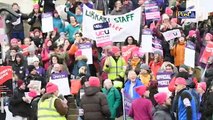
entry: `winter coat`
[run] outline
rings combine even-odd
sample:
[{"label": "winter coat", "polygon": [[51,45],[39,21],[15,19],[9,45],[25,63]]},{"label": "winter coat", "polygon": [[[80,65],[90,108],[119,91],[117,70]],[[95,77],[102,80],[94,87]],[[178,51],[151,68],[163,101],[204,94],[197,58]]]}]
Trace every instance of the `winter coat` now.
[{"label": "winter coat", "polygon": [[179,66],[183,64],[184,64],[184,60],[185,50],[185,44],[186,46],[185,42],[184,44],[177,43],[179,44],[175,45],[176,46],[172,49],[171,50],[171,55],[174,56],[174,64],[175,66]]},{"label": "winter coat", "polygon": [[70,16],[74,16],[79,24],[82,24],[83,19],[83,15],[77,15],[75,14],[70,11],[66,11],[66,12],[70,18]]},{"label": "winter coat", "polygon": [[46,86],[46,79],[45,78],[40,76],[39,74],[33,75],[30,74],[26,79],[26,85],[30,84],[31,79],[32,80],[41,81],[41,88],[45,88]]},{"label": "winter coat", "polygon": [[86,66],[87,68],[87,76],[90,76],[90,69],[88,64],[87,66],[87,58],[84,57],[86,56],[78,56],[73,64],[74,64],[73,68],[71,72],[72,75],[77,76],[79,74],[79,70],[82,66]]},{"label": "winter coat", "polygon": [[[7,15],[5,19],[5,20],[8,26],[9,25],[11,29],[11,32],[24,32],[23,20],[27,20],[28,18],[28,16],[24,14],[19,11],[15,12],[20,15],[19,16],[17,19],[15,16],[14,16],[10,14]],[[19,21],[20,18],[20,22],[16,25],[14,25],[11,23]],[[8,20],[8,24],[7,22]]]},{"label": "winter coat", "polygon": [[107,0],[92,0],[92,1],[94,4],[94,9],[97,10],[103,11],[103,14],[106,15],[109,13],[108,7],[108,3]]},{"label": "winter coat", "polygon": [[16,88],[14,91],[13,97],[10,99],[9,108],[10,112],[12,112],[13,116],[29,117],[32,115],[32,110],[30,104],[25,102],[26,101],[23,101],[22,97],[26,96],[25,95],[25,91],[23,90],[19,90],[21,89]]},{"label": "winter coat", "polygon": [[172,120],[172,116],[171,116],[169,108],[165,106],[159,105],[157,105],[155,109],[154,115],[153,116],[153,120]]},{"label": "winter coat", "polygon": [[[17,64],[19,63],[15,63],[14,65],[13,63],[12,70],[13,68],[13,73],[17,75],[19,79],[24,80],[26,75],[27,66],[23,63]],[[22,61],[25,62],[27,61]]]},{"label": "winter coat", "polygon": [[63,20],[59,17],[55,18],[57,17],[53,17],[53,27],[58,29],[58,33],[64,32],[64,27]]},{"label": "winter coat", "polygon": [[112,15],[122,15],[128,12],[127,11],[125,8],[123,8],[120,10],[113,9],[111,13],[109,14]]},{"label": "winter coat", "polygon": [[85,89],[85,93],[82,97],[81,101],[80,106],[84,111],[84,120],[105,120],[111,116],[106,96],[102,93],[100,92],[100,88],[96,87],[88,87],[86,88]]},{"label": "winter coat", "polygon": [[42,77],[45,77],[46,76],[46,72],[44,68],[40,66],[37,68],[36,69],[37,73]]},{"label": "winter coat", "polygon": [[158,71],[160,70],[161,66],[163,63],[162,61],[158,61],[157,63],[153,61],[152,60],[149,64],[150,67],[154,78],[155,77],[156,77]]},{"label": "winter coat", "polygon": [[43,48],[41,52],[41,55],[42,61],[44,65],[45,70],[47,70],[49,66],[50,63],[49,62],[50,57],[49,54],[49,50],[47,48]]},{"label": "winter coat", "polygon": [[36,13],[32,12],[29,14],[28,23],[31,27],[30,26],[30,31],[32,31],[36,28],[40,29],[41,31],[41,24],[42,26],[41,21],[41,13],[37,13],[40,15],[36,16],[34,14]]},{"label": "winter coat", "polygon": [[212,103],[213,99],[213,92],[208,92],[210,93],[203,94],[205,95],[202,100],[201,103],[202,107],[200,107],[200,111],[202,115],[201,118],[201,120],[213,120],[211,118],[213,114],[213,101]]},{"label": "winter coat", "polygon": [[42,4],[44,13],[48,13],[49,12],[53,13],[55,9],[55,4],[56,0],[42,0]]},{"label": "winter coat", "polygon": [[131,117],[135,120],[152,120],[152,107],[153,107],[152,103],[149,99],[143,98],[137,98],[139,99],[135,99],[132,103],[129,113],[128,113],[130,117]]},{"label": "winter coat", "polygon": [[105,88],[102,89],[103,93],[106,95],[108,103],[109,108],[111,113],[111,117],[109,118],[114,118],[116,117],[117,109],[120,105],[121,103],[121,96],[119,92],[116,88],[113,87],[108,90]]},{"label": "winter coat", "polygon": [[[140,98],[140,96],[135,90],[135,88],[140,86],[143,85],[139,79],[137,78],[136,77],[136,82],[134,86],[133,87],[133,98],[132,96],[133,99]],[[127,93],[131,98],[130,94],[130,91],[131,81],[129,80],[128,79],[124,86],[124,92]]]},{"label": "winter coat", "polygon": [[[136,66],[134,70],[138,76],[139,72],[140,74],[140,67],[142,63],[143,62],[139,61]],[[131,60],[130,60],[126,69],[126,76],[130,70],[133,70],[133,66],[131,64]]]},{"label": "winter coat", "polygon": [[74,37],[75,33],[77,33],[80,29],[80,25],[77,24],[76,26],[72,26],[70,23],[65,29],[65,32],[69,33],[68,34],[68,38],[71,43],[74,43]]}]

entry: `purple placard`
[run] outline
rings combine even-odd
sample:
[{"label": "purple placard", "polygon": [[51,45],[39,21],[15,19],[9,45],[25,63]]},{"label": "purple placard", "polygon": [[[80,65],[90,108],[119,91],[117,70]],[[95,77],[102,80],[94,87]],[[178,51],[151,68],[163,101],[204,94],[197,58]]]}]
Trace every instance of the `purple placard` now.
[{"label": "purple placard", "polygon": [[171,76],[172,73],[164,72],[160,72],[156,74],[158,75],[156,76],[158,83],[158,87],[168,87],[169,83],[171,80],[172,79]]},{"label": "purple placard", "polygon": [[124,106],[126,115],[128,115],[129,111],[130,110],[133,99],[127,94],[124,92]]},{"label": "purple placard", "polygon": [[51,75],[51,80],[59,79],[63,78],[67,78],[68,76],[69,75],[65,72],[60,72],[62,73],[55,73]]},{"label": "purple placard", "polygon": [[79,49],[87,49],[92,47],[92,44],[90,43],[83,43],[85,44],[80,44],[78,45]]},{"label": "purple placard", "polygon": [[188,40],[186,44],[186,48],[188,48],[194,50],[195,50],[195,44],[193,42],[189,41]]}]

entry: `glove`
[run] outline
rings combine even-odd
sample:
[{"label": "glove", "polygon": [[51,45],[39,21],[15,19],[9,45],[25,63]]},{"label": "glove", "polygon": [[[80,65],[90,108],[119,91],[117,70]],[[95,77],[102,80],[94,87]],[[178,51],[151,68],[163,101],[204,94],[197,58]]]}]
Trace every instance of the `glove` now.
[{"label": "glove", "polygon": [[7,24],[11,22],[8,20],[6,20],[5,23],[7,23]]}]

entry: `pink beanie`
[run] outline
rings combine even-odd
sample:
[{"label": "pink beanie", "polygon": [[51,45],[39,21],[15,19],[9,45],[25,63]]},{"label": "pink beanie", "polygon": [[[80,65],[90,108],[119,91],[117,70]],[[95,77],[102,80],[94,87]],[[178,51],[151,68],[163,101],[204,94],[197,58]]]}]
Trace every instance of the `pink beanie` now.
[{"label": "pink beanie", "polygon": [[202,82],[198,83],[198,85],[199,86],[205,91],[206,91],[206,86],[207,88],[206,83],[207,82]]},{"label": "pink beanie", "polygon": [[140,86],[136,88],[135,87],[135,91],[141,96],[144,95],[145,91],[146,93],[147,87],[145,86]]},{"label": "pink beanie", "polygon": [[33,7],[35,9],[39,9],[40,5],[39,7],[39,4],[34,4]]},{"label": "pink beanie", "polygon": [[191,37],[196,34],[196,31],[194,30],[190,30],[188,36]]},{"label": "pink beanie", "polygon": [[29,91],[28,96],[33,98],[37,96],[37,92],[34,90],[30,90],[30,93]]},{"label": "pink beanie", "polygon": [[176,77],[175,84],[183,85],[187,85],[186,80],[184,78],[180,77],[178,77],[177,79]]},{"label": "pink beanie", "polygon": [[173,14],[173,10],[169,7],[168,6],[165,10],[165,13],[168,15],[172,15]]},{"label": "pink beanie", "polygon": [[13,44],[18,43],[18,40],[16,38],[12,38],[14,39],[11,39],[10,43]]},{"label": "pink beanie", "polygon": [[82,51],[81,50],[77,50],[75,53],[75,57],[81,56],[82,55]]},{"label": "pink beanie", "polygon": [[58,86],[50,82],[48,82],[46,86],[46,93],[53,93],[57,91],[58,90]]},{"label": "pink beanie", "polygon": [[98,77],[90,77],[89,80],[89,85],[93,87],[100,87],[100,81]]},{"label": "pink beanie", "polygon": [[113,46],[112,49],[112,51],[114,54],[120,52],[120,51],[119,47],[115,46]]},{"label": "pink beanie", "polygon": [[208,40],[212,41],[213,36],[211,35],[213,34],[208,33],[205,35],[205,39]]},{"label": "pink beanie", "polygon": [[154,97],[155,101],[160,105],[164,104],[166,101],[167,97],[167,93],[163,92],[161,92],[154,95]]}]

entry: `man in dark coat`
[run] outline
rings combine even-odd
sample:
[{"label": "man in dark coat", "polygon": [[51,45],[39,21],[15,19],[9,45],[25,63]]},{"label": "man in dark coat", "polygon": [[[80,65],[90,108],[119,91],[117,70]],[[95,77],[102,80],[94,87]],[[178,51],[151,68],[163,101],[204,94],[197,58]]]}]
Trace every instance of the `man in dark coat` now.
[{"label": "man in dark coat", "polygon": [[89,87],[86,87],[85,89],[85,93],[82,97],[80,106],[84,111],[84,120],[107,120],[111,115],[108,105],[106,97],[103,93],[100,92],[100,82],[99,78],[95,77],[90,77],[89,80]]}]

